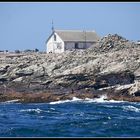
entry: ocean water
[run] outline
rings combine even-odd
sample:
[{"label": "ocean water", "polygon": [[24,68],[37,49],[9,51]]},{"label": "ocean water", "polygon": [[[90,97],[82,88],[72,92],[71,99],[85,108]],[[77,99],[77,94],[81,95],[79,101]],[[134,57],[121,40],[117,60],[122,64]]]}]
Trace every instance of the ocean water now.
[{"label": "ocean water", "polygon": [[68,100],[48,103],[31,103],[27,104],[15,103],[17,101],[12,101],[0,103],[0,137],[140,137],[140,103],[124,102],[122,101],[118,102],[113,100],[109,101],[104,100],[105,97],[102,96],[101,98],[92,100],[92,99],[81,100],[74,97],[72,101]]}]

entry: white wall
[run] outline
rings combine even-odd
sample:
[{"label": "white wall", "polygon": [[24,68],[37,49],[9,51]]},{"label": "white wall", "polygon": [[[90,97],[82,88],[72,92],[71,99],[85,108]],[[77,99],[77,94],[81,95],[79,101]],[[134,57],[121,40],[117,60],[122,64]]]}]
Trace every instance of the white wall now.
[{"label": "white wall", "polygon": [[73,42],[65,42],[65,50],[71,50],[75,49],[75,43]]},{"label": "white wall", "polygon": [[[65,51],[66,50],[71,50],[75,49],[75,43],[77,42],[67,42],[63,43],[65,42],[59,37],[60,36],[56,33],[55,32],[50,38],[46,44],[46,52],[49,53],[61,53]],[[85,49],[90,47],[95,43],[93,42],[86,42],[86,45],[85,42],[78,42],[78,48],[81,49]],[[54,41],[54,34],[56,35],[56,41]]]},{"label": "white wall", "polygon": [[[46,44],[46,52],[49,53],[60,53],[64,52],[64,43],[62,39],[56,34],[58,33],[55,33],[52,35]],[[56,41],[54,41],[54,34],[56,35]]]},{"label": "white wall", "polygon": [[[87,43],[83,42],[79,42],[78,44],[78,48],[81,49],[85,49],[90,47],[95,43],[91,42],[85,42]],[[65,42],[65,49],[67,50],[71,50],[75,49],[75,42]]]}]

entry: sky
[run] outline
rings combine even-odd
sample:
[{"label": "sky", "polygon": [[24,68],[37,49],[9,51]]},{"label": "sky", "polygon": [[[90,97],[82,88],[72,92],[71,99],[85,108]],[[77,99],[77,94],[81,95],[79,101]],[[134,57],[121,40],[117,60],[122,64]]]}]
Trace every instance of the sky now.
[{"label": "sky", "polygon": [[11,51],[18,50],[33,49],[38,48],[41,52],[46,50],[45,46],[45,42],[51,33],[52,23],[53,19],[54,27],[55,29],[64,30],[92,30],[96,31],[99,36],[102,37],[108,34],[117,34],[122,36],[130,40],[135,41],[140,40],[140,2],[0,2],[0,50],[7,50]]}]

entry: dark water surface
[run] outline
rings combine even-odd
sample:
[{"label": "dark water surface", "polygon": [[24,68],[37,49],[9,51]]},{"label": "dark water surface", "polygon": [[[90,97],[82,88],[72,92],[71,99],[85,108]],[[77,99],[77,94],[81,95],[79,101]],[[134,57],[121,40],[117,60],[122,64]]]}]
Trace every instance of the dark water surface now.
[{"label": "dark water surface", "polygon": [[60,102],[56,102],[49,104],[50,103],[35,104],[31,104],[9,103],[0,103],[0,137],[140,137],[140,103],[120,102],[107,102],[100,100],[94,101],[96,100],[89,100],[85,101],[77,99],[73,101]]}]

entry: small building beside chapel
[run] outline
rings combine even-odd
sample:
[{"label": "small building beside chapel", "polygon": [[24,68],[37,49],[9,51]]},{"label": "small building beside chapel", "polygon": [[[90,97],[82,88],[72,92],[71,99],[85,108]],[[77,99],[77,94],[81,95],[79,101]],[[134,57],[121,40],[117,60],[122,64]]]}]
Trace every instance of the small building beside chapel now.
[{"label": "small building beside chapel", "polygon": [[49,53],[62,53],[67,50],[82,49],[86,49],[92,46],[93,44],[98,42],[100,38],[99,37],[95,31],[89,31],[67,30],[54,30],[47,40],[46,43],[46,52]]}]

